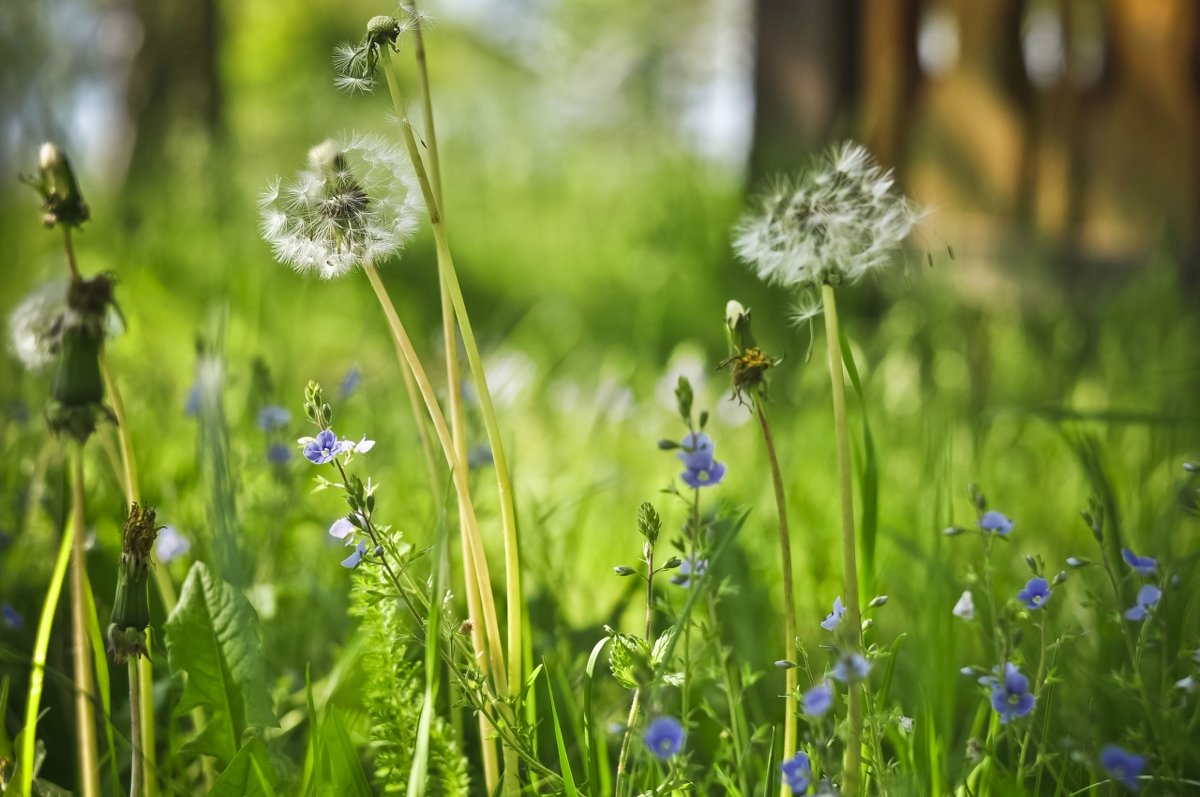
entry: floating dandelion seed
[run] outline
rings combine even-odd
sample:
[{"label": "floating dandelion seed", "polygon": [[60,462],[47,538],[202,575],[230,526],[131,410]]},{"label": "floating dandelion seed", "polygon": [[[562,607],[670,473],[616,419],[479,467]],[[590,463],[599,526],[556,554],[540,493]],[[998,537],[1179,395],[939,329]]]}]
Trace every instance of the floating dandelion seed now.
[{"label": "floating dandelion seed", "polygon": [[314,272],[324,280],[342,276],[356,267],[379,262],[399,251],[417,228],[424,203],[410,162],[401,150],[378,136],[353,134],[344,141],[328,140],[309,151],[309,164],[288,183],[273,182],[260,199],[262,238],[272,246],[276,259],[302,273]]},{"label": "floating dandelion seed", "polygon": [[[887,264],[892,254],[923,214],[911,201],[893,192],[894,180],[892,173],[878,166],[866,148],[848,141],[830,151],[827,156],[796,177],[779,179],[760,197],[758,209],[743,216],[735,230],[734,251],[763,281],[787,287],[813,288],[825,283],[836,285],[853,283],[868,273]],[[818,314],[819,310],[800,307],[797,318],[806,319]]]}]

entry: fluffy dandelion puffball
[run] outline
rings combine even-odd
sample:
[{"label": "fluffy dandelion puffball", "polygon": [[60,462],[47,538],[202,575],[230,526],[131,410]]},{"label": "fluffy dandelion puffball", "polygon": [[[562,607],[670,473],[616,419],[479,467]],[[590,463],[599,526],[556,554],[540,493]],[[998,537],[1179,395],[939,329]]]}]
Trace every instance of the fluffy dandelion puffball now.
[{"label": "fluffy dandelion puffball", "polygon": [[851,283],[885,264],[922,215],[916,205],[894,192],[894,175],[878,166],[866,148],[849,141],[835,148],[795,178],[779,178],[758,198],[758,207],[744,215],[735,229],[734,251],[765,281],[782,286],[809,288],[827,282],[834,285]]},{"label": "fluffy dandelion puffball", "polygon": [[302,273],[315,273],[323,279],[338,278],[358,266],[381,262],[400,250],[418,227],[423,201],[412,166],[403,150],[379,136],[354,134],[342,140],[328,140],[310,150],[307,166],[286,183],[274,181],[260,199],[262,237],[271,245],[278,260]]},{"label": "fluffy dandelion puffball", "polygon": [[8,320],[9,348],[26,369],[32,370],[44,367],[54,360],[60,343],[64,317],[67,310],[68,281],[64,279],[49,282],[36,288],[24,298],[12,312]]}]

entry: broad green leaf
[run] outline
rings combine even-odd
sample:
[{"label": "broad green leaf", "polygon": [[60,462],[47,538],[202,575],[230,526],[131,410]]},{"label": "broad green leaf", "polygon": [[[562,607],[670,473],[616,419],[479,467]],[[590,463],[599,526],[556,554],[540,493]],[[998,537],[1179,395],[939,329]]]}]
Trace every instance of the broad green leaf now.
[{"label": "broad green leaf", "polygon": [[193,565],[183,585],[178,603],[165,624],[165,639],[171,671],[187,675],[182,697],[174,713],[180,716],[200,706],[208,712],[209,721],[201,733],[184,748],[191,752],[212,755],[224,763],[233,760],[244,731],[250,726],[273,726],[276,721],[266,687],[263,654],[258,631],[258,618],[250,603],[233,587],[211,573],[202,562]]},{"label": "broad green leaf", "polygon": [[273,797],[276,778],[266,747],[260,739],[253,737],[240,749],[214,783],[208,797]]}]

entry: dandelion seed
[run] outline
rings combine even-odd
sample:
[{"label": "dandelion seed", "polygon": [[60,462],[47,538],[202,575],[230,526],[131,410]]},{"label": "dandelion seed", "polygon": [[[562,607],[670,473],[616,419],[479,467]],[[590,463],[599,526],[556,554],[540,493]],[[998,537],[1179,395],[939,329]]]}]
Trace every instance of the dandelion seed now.
[{"label": "dandelion seed", "polygon": [[67,310],[68,284],[67,280],[56,280],[40,286],[27,295],[10,314],[8,322],[9,349],[27,370],[38,370],[54,361],[61,343],[64,315]]},{"label": "dandelion seed", "polygon": [[827,631],[834,631],[838,626],[844,617],[846,610],[841,600],[840,595],[834,599],[831,611],[820,624]]},{"label": "dandelion seed", "polygon": [[8,603],[4,603],[0,608],[0,617],[6,627],[17,632],[24,627],[24,619],[16,609]]},{"label": "dandelion seed", "polygon": [[1122,548],[1122,556],[1124,560],[1133,570],[1145,576],[1155,576],[1157,565],[1156,559],[1148,556],[1138,556],[1130,548]]},{"label": "dandelion seed", "polygon": [[1017,595],[1018,600],[1029,610],[1042,609],[1053,593],[1044,577],[1035,577],[1028,581],[1024,588]]},{"label": "dandelion seed", "polygon": [[335,456],[343,451],[343,445],[331,430],[325,428],[314,438],[302,438],[300,442],[304,445],[304,455],[311,463],[319,465],[328,463],[333,460]]},{"label": "dandelion seed", "polygon": [[286,408],[276,405],[269,405],[262,408],[259,412],[257,418],[257,424],[260,430],[266,432],[285,427],[291,422],[291,414]]},{"label": "dandelion seed", "polygon": [[953,615],[967,621],[973,620],[975,616],[975,609],[971,592],[968,590],[962,593],[952,610]]},{"label": "dandelion seed", "polygon": [[793,795],[802,795],[808,792],[812,784],[812,772],[810,759],[806,753],[799,751],[791,758],[781,763],[780,767],[784,784],[790,789]]},{"label": "dandelion seed", "polygon": [[708,559],[696,559],[687,556],[679,565],[677,573],[670,580],[672,584],[686,588],[693,586],[694,580],[704,576],[707,571]]},{"label": "dandelion seed", "polygon": [[840,682],[845,683],[864,680],[868,677],[870,670],[870,663],[859,653],[846,653],[841,655],[831,671],[831,676]]},{"label": "dandelion seed", "polygon": [[988,510],[982,517],[979,522],[979,526],[983,531],[988,532],[995,533],[1001,536],[1007,536],[1012,530],[1014,524],[1012,520],[1000,512],[993,510]]},{"label": "dandelion seed", "polygon": [[[892,191],[894,179],[891,173],[880,168],[865,148],[847,141],[794,179],[780,179],[759,198],[759,208],[743,216],[735,230],[734,252],[765,282],[788,287],[814,288],[822,283],[850,284],[885,264],[922,215],[913,203]],[[819,311],[802,308],[797,318],[809,318]]]},{"label": "dandelion seed", "polygon": [[1006,724],[1012,720],[1027,715],[1034,709],[1035,697],[1029,690],[1029,679],[1011,662],[1004,664],[1004,675],[1002,679],[992,676],[986,676],[980,679],[981,683],[992,688],[991,703],[993,708],[1000,716],[1001,723]]},{"label": "dandelion seed", "polygon": [[167,525],[161,529],[155,543],[155,552],[159,562],[166,564],[186,554],[190,549],[190,541],[173,526]]},{"label": "dandelion seed", "polygon": [[822,716],[833,707],[833,686],[827,682],[822,682],[803,693],[802,702],[802,709],[805,715],[812,717]]},{"label": "dandelion seed", "polygon": [[367,543],[360,541],[355,550],[345,559],[340,563],[344,567],[350,569],[356,568],[360,563],[367,550]]},{"label": "dandelion seed", "polygon": [[424,203],[410,163],[401,149],[378,136],[355,135],[343,141],[329,140],[309,151],[309,165],[284,186],[277,181],[270,185],[260,200],[262,238],[272,246],[276,259],[302,273],[314,272],[323,279],[339,278],[356,267],[381,262],[399,251],[417,228]]},{"label": "dandelion seed", "polygon": [[1156,585],[1148,584],[1141,587],[1137,595],[1135,605],[1124,612],[1124,618],[1131,621],[1141,621],[1156,607],[1162,595],[1161,591]]},{"label": "dandelion seed", "polygon": [[1126,789],[1133,791],[1139,790],[1138,778],[1144,769],[1146,761],[1145,757],[1133,754],[1116,745],[1107,745],[1100,751],[1100,764],[1110,776],[1123,784]]},{"label": "dandelion seed", "polygon": [[666,760],[678,754],[682,749],[686,736],[686,732],[678,720],[669,716],[663,716],[655,719],[650,722],[643,737],[644,743],[653,755],[661,760]]}]

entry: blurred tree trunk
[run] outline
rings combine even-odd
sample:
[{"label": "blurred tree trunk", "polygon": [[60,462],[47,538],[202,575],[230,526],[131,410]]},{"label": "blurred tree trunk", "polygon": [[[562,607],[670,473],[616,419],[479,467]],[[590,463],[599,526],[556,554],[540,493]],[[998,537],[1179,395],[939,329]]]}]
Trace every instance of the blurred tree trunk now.
[{"label": "blurred tree trunk", "polygon": [[921,76],[916,50],[920,15],[920,0],[865,0],[862,18],[862,42],[860,68],[862,79],[861,118],[860,129],[865,144],[885,166],[901,168],[914,113],[914,99],[920,84]]},{"label": "blurred tree trunk", "polygon": [[131,162],[130,175],[134,181],[150,178],[166,163],[205,154],[222,134],[223,100],[218,58],[221,31],[218,0],[190,0],[186,3],[157,0],[135,0],[135,9],[144,26],[144,44],[134,63],[129,92],[129,105],[137,136]]},{"label": "blurred tree trunk", "polygon": [[811,151],[822,147],[834,137],[849,132],[858,88],[860,0],[756,0],[755,96],[756,102],[750,166],[751,178],[802,165]]}]

